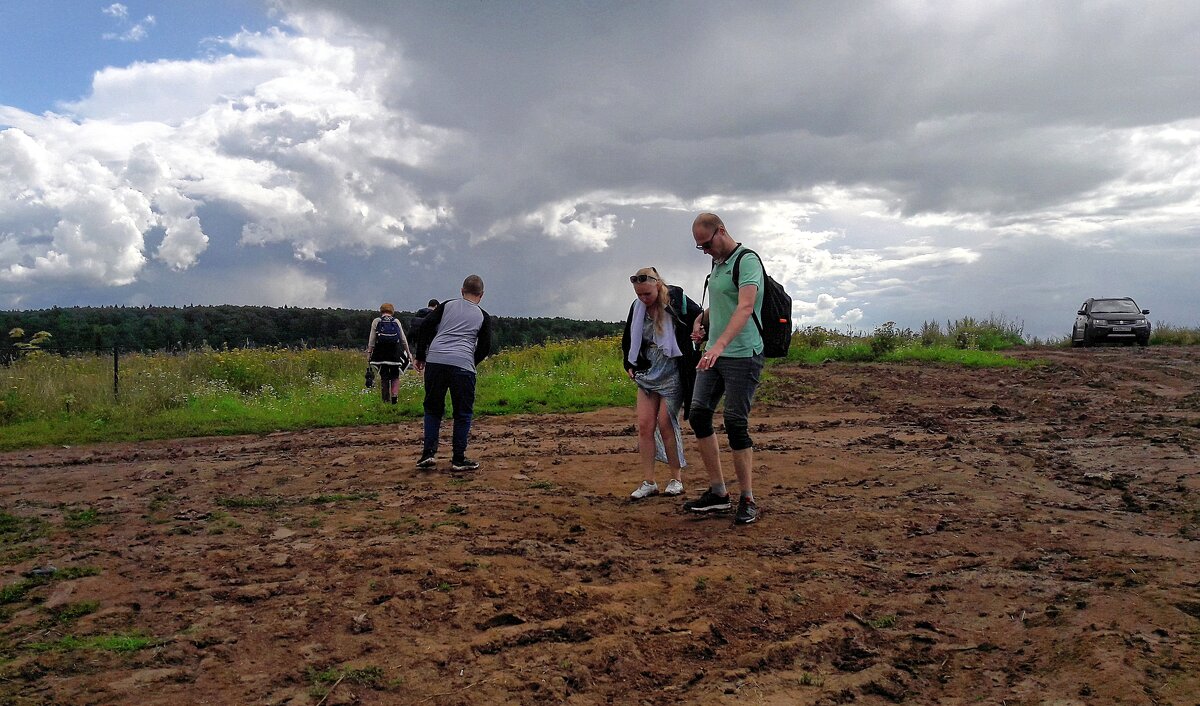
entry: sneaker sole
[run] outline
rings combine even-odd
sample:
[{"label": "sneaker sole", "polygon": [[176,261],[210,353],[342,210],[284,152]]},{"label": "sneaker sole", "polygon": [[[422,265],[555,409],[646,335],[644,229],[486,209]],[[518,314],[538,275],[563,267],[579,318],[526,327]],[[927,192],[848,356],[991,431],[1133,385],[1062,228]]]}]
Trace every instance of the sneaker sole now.
[{"label": "sneaker sole", "polygon": [[457,471],[471,471],[480,469],[478,465],[466,465],[462,466],[458,465],[452,465],[452,470]]},{"label": "sneaker sole", "polygon": [[419,469],[427,469],[436,467],[436,461],[431,461],[425,462],[418,462],[415,466]]},{"label": "sneaker sole", "polygon": [[629,495],[631,501],[636,501],[641,500],[661,494],[657,490],[656,492],[650,493],[646,495],[640,496]]},{"label": "sneaker sole", "polygon": [[700,507],[694,507],[686,508],[688,511],[700,513],[716,511],[726,511],[730,510],[732,506],[729,502],[725,504]]},{"label": "sneaker sole", "polygon": [[745,519],[735,518],[734,523],[736,525],[747,525],[756,522],[759,518],[756,516],[750,519]]}]

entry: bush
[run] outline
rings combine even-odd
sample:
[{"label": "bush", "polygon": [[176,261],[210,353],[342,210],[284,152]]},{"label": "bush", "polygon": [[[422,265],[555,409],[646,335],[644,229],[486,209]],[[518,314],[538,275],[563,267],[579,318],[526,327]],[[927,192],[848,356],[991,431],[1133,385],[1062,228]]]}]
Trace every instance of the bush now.
[{"label": "bush", "polygon": [[956,321],[947,323],[947,338],[952,341],[954,346],[963,350],[983,350],[990,351],[1001,350],[1026,344],[1023,335],[1023,323],[1012,321],[1003,316],[990,315],[987,319],[977,320],[972,317],[965,317]]},{"label": "bush", "polygon": [[876,329],[870,341],[870,347],[874,356],[878,358],[894,351],[901,346],[915,339],[916,335],[909,329],[899,330],[894,322],[889,321]]}]

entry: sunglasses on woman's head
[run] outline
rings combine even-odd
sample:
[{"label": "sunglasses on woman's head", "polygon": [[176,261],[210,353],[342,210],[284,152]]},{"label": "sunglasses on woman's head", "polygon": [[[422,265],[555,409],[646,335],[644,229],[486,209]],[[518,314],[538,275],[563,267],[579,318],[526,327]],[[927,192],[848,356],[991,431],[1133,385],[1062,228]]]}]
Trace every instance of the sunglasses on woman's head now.
[{"label": "sunglasses on woman's head", "polygon": [[651,275],[643,274],[637,274],[629,277],[631,283],[644,283],[648,281],[659,281],[658,278]]}]

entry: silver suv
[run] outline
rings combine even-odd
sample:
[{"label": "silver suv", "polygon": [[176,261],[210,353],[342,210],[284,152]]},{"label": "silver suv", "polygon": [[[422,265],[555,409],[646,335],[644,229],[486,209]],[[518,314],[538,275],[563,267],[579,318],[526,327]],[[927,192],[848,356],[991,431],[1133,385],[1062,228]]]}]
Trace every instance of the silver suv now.
[{"label": "silver suv", "polygon": [[1151,312],[1147,309],[1140,309],[1132,298],[1088,298],[1077,312],[1071,338],[1071,346],[1089,346],[1109,342],[1137,343],[1142,346],[1148,345],[1151,333],[1151,324],[1146,316]]}]

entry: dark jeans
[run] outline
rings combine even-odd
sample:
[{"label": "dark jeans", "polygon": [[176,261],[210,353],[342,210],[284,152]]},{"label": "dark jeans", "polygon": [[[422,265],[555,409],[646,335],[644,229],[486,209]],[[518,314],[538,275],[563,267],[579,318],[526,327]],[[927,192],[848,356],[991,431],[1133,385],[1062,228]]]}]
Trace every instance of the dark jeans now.
[{"label": "dark jeans", "polygon": [[424,401],[424,442],[423,455],[433,454],[438,450],[440,426],[445,413],[445,401],[446,391],[450,393],[454,421],[452,445],[454,459],[465,457],[473,415],[476,373],[451,365],[427,362],[424,373],[425,396]]},{"label": "dark jeans", "polygon": [[754,395],[760,379],[765,360],[762,354],[738,358],[719,357],[712,368],[697,372],[689,421],[697,439],[706,438],[714,433],[712,422],[718,402],[724,397],[724,422],[731,449],[740,450],[752,447],[753,443],[748,431],[748,419]]}]

